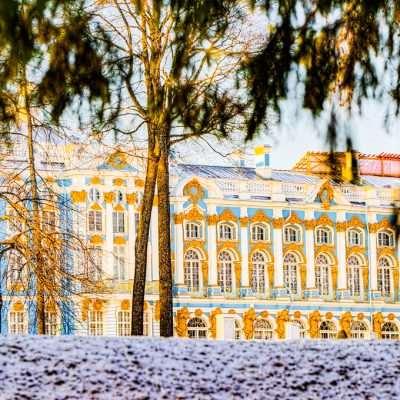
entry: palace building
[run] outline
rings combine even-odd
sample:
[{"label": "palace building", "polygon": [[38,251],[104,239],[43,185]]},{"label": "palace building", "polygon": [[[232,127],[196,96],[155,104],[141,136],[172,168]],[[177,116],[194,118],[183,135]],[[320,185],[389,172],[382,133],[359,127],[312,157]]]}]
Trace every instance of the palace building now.
[{"label": "palace building", "polygon": [[[398,214],[400,203],[400,155],[390,154],[372,155],[337,153],[333,167],[328,153],[307,153],[292,170],[277,170],[270,168],[270,146],[255,147],[255,167],[245,166],[241,156],[232,167],[171,163],[171,250],[174,272],[174,313],[177,336],[195,338],[216,338],[216,315],[229,314],[235,317],[235,339],[285,339],[284,323],[290,321],[299,325],[301,338],[334,338],[343,329],[351,338],[369,338],[373,330],[379,338],[400,339],[400,312]],[[131,298],[134,274],[134,245],[144,185],[143,161],[136,151],[108,150],[100,146],[42,146],[38,151],[39,188],[50,186],[60,199],[73,204],[70,224],[88,243],[111,290],[103,293],[92,292],[71,298],[68,316],[49,314],[48,331],[53,334],[104,335],[129,335]],[[34,305],[25,301],[25,292],[10,291],[10,275],[4,275],[18,259],[4,256],[1,260],[2,279],[1,333],[36,333]],[[145,334],[159,336],[158,283],[159,279],[157,197],[153,206],[146,278]],[[8,176],[15,170],[24,178],[27,156],[22,145],[2,161],[2,175]],[[3,218],[0,223],[0,236],[3,243],[13,233],[8,219]],[[56,226],[61,223],[58,210],[43,210]],[[0,199],[0,211],[7,216],[9,206]],[[357,169],[360,175],[356,185],[351,183]]]}]

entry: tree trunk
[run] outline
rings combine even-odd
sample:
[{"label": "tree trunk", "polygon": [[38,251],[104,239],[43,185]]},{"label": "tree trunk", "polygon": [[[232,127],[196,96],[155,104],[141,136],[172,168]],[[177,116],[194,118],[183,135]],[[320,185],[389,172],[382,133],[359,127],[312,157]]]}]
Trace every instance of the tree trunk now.
[{"label": "tree trunk", "polygon": [[169,134],[162,132],[160,139],[160,158],[158,170],[158,177],[157,181],[159,206],[158,207],[159,255],[160,291],[159,290],[160,304],[160,335],[163,337],[169,337],[173,336],[173,279],[171,259],[170,240],[170,204],[169,181]]},{"label": "tree trunk", "polygon": [[[150,144],[155,140],[149,140],[148,160],[146,170],[145,185],[144,190],[138,230],[135,245],[135,269],[134,284],[132,298],[132,305],[131,334],[137,336],[143,335],[143,323],[144,301],[146,278],[147,254],[148,241],[152,208],[153,204],[157,177],[158,157],[155,145]],[[149,136],[154,134],[149,132]]]},{"label": "tree trunk", "polygon": [[30,108],[30,100],[28,90],[28,85],[24,70],[23,81],[24,111],[27,122],[27,143],[29,159],[29,171],[30,187],[32,206],[32,217],[33,225],[32,236],[34,247],[33,255],[34,254],[36,284],[37,298],[37,322],[38,334],[45,334],[45,293],[42,280],[43,278],[43,260],[40,250],[41,246],[40,225],[40,215],[38,190],[36,178],[35,158],[33,140],[32,114]]}]

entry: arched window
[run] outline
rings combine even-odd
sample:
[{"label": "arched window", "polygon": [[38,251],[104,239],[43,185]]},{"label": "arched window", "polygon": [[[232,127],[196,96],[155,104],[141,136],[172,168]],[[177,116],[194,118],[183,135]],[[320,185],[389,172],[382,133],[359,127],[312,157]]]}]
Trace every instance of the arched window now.
[{"label": "arched window", "polygon": [[27,318],[27,314],[24,310],[20,311],[16,311],[14,310],[9,312],[8,329],[8,333],[11,334],[26,334],[27,332],[28,323]]},{"label": "arched window", "polygon": [[318,289],[319,295],[321,296],[330,294],[330,267],[328,259],[326,255],[321,254],[316,257],[315,280],[316,286]]},{"label": "arched window", "polygon": [[283,268],[284,277],[284,281],[287,286],[288,286],[293,293],[297,293],[299,289],[298,288],[298,261],[296,256],[292,253],[289,253],[285,255]]},{"label": "arched window", "polygon": [[124,197],[123,193],[119,190],[116,190],[115,193],[115,203],[119,204],[123,203]]},{"label": "arched window", "polygon": [[269,229],[267,225],[263,224],[253,224],[251,228],[251,237],[253,242],[269,241]]},{"label": "arched window", "polygon": [[98,203],[100,200],[100,194],[99,190],[95,188],[91,188],[89,191],[89,198],[91,202]]},{"label": "arched window", "polygon": [[54,336],[58,334],[59,332],[59,327],[57,313],[56,311],[46,311],[45,318],[45,331],[46,335],[50,335]]},{"label": "arched window", "polygon": [[391,295],[391,264],[388,258],[384,257],[381,257],[378,262],[378,289],[380,292],[382,297],[390,297]]},{"label": "arched window", "polygon": [[194,292],[199,291],[200,287],[200,261],[199,256],[197,252],[193,250],[188,250],[185,255],[184,274],[185,284],[187,287],[188,292]]},{"label": "arched window", "polygon": [[185,233],[186,239],[199,239],[203,238],[203,231],[201,222],[187,222],[185,225]]},{"label": "arched window", "polygon": [[128,336],[130,335],[131,315],[130,311],[120,310],[117,313],[117,335],[120,336]]},{"label": "arched window", "polygon": [[241,330],[242,332],[240,324],[238,320],[235,320],[234,336],[235,340],[240,340],[241,338]]},{"label": "arched window", "polygon": [[300,338],[302,339],[306,338],[306,333],[307,331],[305,323],[300,319],[294,319],[293,318],[292,323],[298,325],[300,328]]},{"label": "arched window", "polygon": [[284,229],[284,239],[285,243],[297,243],[301,242],[301,237],[300,228],[296,226],[290,225],[292,226],[286,226]]},{"label": "arched window", "polygon": [[382,331],[382,339],[399,339],[399,330],[397,326],[394,322],[388,321],[383,324],[381,329]]},{"label": "arched window", "polygon": [[104,330],[103,327],[103,311],[97,310],[92,310],[89,312],[88,319],[88,325],[89,335],[91,335],[98,336],[103,335]]},{"label": "arched window", "polygon": [[347,231],[347,236],[348,246],[363,246],[364,242],[364,234],[362,230],[358,228],[352,228]]},{"label": "arched window", "polygon": [[102,220],[102,211],[96,210],[89,210],[88,213],[88,228],[89,232],[102,232],[102,225],[103,227]]},{"label": "arched window", "polygon": [[318,229],[317,227],[315,234],[316,240],[316,244],[319,245],[326,245],[331,244],[333,243],[333,239],[332,230],[328,228],[323,227],[319,227]]},{"label": "arched window", "polygon": [[197,317],[196,317],[189,320],[187,325],[189,338],[199,339],[203,339],[207,338],[207,328],[206,324],[201,318]]},{"label": "arched window", "polygon": [[254,326],[254,339],[257,340],[265,340],[272,339],[273,337],[273,329],[271,323],[266,320],[263,319],[255,321]]},{"label": "arched window", "polygon": [[351,322],[350,328],[351,338],[354,339],[365,339],[368,331],[368,328],[365,322],[361,321],[356,321],[352,323]]},{"label": "arched window", "polygon": [[252,258],[251,282],[251,287],[254,293],[265,293],[266,285],[266,270],[267,270],[265,257],[262,253],[257,251],[253,253]]},{"label": "arched window", "polygon": [[222,240],[236,240],[237,238],[237,233],[236,226],[232,223],[224,222],[226,223],[221,223],[219,226],[219,239]]},{"label": "arched window", "polygon": [[232,292],[233,276],[233,263],[232,256],[226,251],[222,251],[219,255],[218,279],[218,284],[220,288],[222,293],[228,292]]},{"label": "arched window", "polygon": [[336,325],[331,321],[324,321],[320,324],[319,331],[319,338],[324,339],[328,339],[335,338],[337,333]]},{"label": "arched window", "polygon": [[358,257],[352,255],[348,259],[348,265],[347,282],[348,288],[351,296],[359,296],[361,292],[362,285],[361,284],[362,280],[361,269],[361,263]]},{"label": "arched window", "polygon": [[393,232],[387,231],[379,231],[377,236],[378,242],[378,247],[382,248],[383,247],[393,247],[394,245],[394,237]]}]

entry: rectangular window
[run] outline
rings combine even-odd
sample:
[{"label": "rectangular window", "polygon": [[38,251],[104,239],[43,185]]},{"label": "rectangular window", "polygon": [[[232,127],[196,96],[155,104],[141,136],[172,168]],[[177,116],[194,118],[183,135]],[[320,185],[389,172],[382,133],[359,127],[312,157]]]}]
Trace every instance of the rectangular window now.
[{"label": "rectangular window", "polygon": [[100,211],[96,211],[90,210],[88,216],[88,230],[91,232],[102,232],[102,212]]},{"label": "rectangular window", "polygon": [[42,211],[42,228],[49,232],[54,232],[56,228],[57,223],[56,219],[56,215],[55,211]]},{"label": "rectangular window", "polygon": [[89,322],[88,326],[89,330],[89,335],[100,336],[104,334],[103,329],[103,313],[102,311],[98,311],[92,310],[89,314]]},{"label": "rectangular window", "polygon": [[12,334],[22,334],[26,333],[25,324],[25,312],[23,311],[11,311],[9,314],[9,333]]},{"label": "rectangular window", "polygon": [[103,251],[101,247],[94,247],[89,249],[88,270],[88,278],[93,281],[101,280],[102,278],[103,266]]},{"label": "rectangular window", "polygon": [[113,232],[116,233],[124,233],[125,231],[125,223],[124,212],[113,212]]},{"label": "rectangular window", "polygon": [[126,264],[125,247],[123,246],[114,246],[113,252],[114,258],[114,279],[123,281],[127,279],[126,268]]},{"label": "rectangular window", "polygon": [[122,311],[122,310],[117,312],[117,335],[120,336],[130,336],[131,315],[130,311]]},{"label": "rectangular window", "polygon": [[147,310],[143,315],[143,322],[144,328],[143,333],[144,331],[144,336],[150,336],[150,322],[149,313]]},{"label": "rectangular window", "polygon": [[21,255],[17,253],[11,252],[8,258],[8,282],[13,285],[18,284],[22,285],[26,285],[27,281],[26,265],[25,264],[24,259]]},{"label": "rectangular window", "polygon": [[57,335],[58,331],[57,313],[53,311],[47,311],[46,314],[46,319],[45,323],[46,335]]},{"label": "rectangular window", "polygon": [[23,227],[24,225],[20,218],[22,217],[14,210],[10,208],[7,212],[7,216],[9,217],[7,220],[7,228],[8,232],[10,235],[14,235],[23,232]]}]

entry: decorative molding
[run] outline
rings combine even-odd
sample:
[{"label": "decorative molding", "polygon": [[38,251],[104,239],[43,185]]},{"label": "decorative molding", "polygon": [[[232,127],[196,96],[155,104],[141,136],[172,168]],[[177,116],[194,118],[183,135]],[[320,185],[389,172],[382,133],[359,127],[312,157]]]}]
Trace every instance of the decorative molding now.
[{"label": "decorative molding", "polygon": [[102,207],[98,204],[97,203],[93,204],[90,208],[91,210],[98,211],[102,211]]},{"label": "decorative molding", "polygon": [[205,248],[205,241],[193,240],[191,241],[185,245],[183,252],[184,256],[188,250],[193,249],[197,249],[201,251],[204,258],[201,260],[199,261],[204,261],[208,260],[208,254]]},{"label": "decorative molding", "polygon": [[274,261],[274,257],[272,252],[266,244],[261,242],[259,243],[258,243],[250,249],[248,259],[250,263],[252,261],[252,257],[254,253],[254,252],[259,251],[267,253],[269,260],[266,260],[266,263],[273,263]]},{"label": "decorative molding", "polygon": [[183,189],[183,195],[189,197],[189,201],[195,205],[197,204],[199,200],[204,198],[205,194],[205,193],[198,180],[196,179],[192,179],[191,181],[187,183]]},{"label": "decorative molding", "polygon": [[295,319],[300,319],[302,317],[302,313],[299,311],[295,311],[293,315]]},{"label": "decorative molding", "polygon": [[391,224],[388,218],[386,217],[385,217],[376,225],[378,225],[378,229],[393,230],[395,230],[395,226]]},{"label": "decorative molding", "polygon": [[385,247],[387,248],[382,248],[377,255],[377,260],[378,260],[383,256],[388,256],[391,258],[397,268],[399,265],[399,263],[398,258],[395,253],[394,249]]},{"label": "decorative molding", "polygon": [[325,314],[325,318],[328,320],[330,320],[334,317],[333,316],[332,312],[328,312]]},{"label": "decorative molding", "polygon": [[332,283],[333,291],[336,291],[337,285],[338,272],[338,268],[336,266],[332,266],[331,269]]},{"label": "decorative molding", "polygon": [[236,287],[239,288],[241,287],[240,283],[241,273],[241,262],[239,261],[234,263],[234,269],[236,281]]},{"label": "decorative molding", "polygon": [[316,261],[317,256],[323,253],[326,253],[330,255],[333,259],[335,264],[337,265],[338,263],[337,257],[336,256],[332,248],[333,247],[331,247],[327,245],[323,245],[316,248],[314,256],[314,257]]},{"label": "decorative molding", "polygon": [[359,312],[357,315],[357,319],[360,320],[364,320],[365,316],[362,312]]},{"label": "decorative molding", "polygon": [[92,177],[88,184],[89,185],[103,185],[103,184],[101,180],[98,176],[93,176],[95,177]]},{"label": "decorative molding", "polygon": [[250,218],[250,222],[253,223],[264,223],[269,224],[271,221],[269,217],[261,210],[260,210],[256,212],[253,217]]},{"label": "decorative molding", "polygon": [[143,306],[143,308],[144,312],[148,311],[149,307],[149,303],[146,301],[144,301]]},{"label": "decorative molding", "polygon": [[331,206],[331,202],[334,201],[334,192],[332,187],[329,182],[330,181],[326,181],[320,188],[317,197],[321,202],[324,209],[329,209]]},{"label": "decorative molding", "polygon": [[230,242],[225,242],[220,246],[219,247],[217,253],[217,258],[223,250],[230,250],[234,251],[237,257],[237,261],[241,261],[241,255],[236,245]]},{"label": "decorative molding", "polygon": [[88,298],[86,298],[82,300],[82,309],[81,307],[82,320],[85,321],[87,320],[87,317],[89,309],[90,303],[90,299]]},{"label": "decorative molding", "polygon": [[184,214],[180,213],[175,213],[173,216],[174,220],[174,224],[179,225],[181,225],[183,222],[184,218]]},{"label": "decorative molding", "polygon": [[216,225],[219,220],[219,217],[216,215],[208,215],[207,218],[207,222],[209,226],[211,226]]},{"label": "decorative molding", "polygon": [[228,221],[237,222],[238,220],[238,218],[234,215],[230,209],[225,209],[221,214],[219,217],[219,221]]},{"label": "decorative molding", "polygon": [[250,308],[249,310],[244,313],[242,319],[244,326],[243,330],[245,337],[246,340],[250,340],[253,339],[254,333],[254,323],[257,319],[257,316],[255,311],[254,308]]},{"label": "decorative molding", "polygon": [[357,215],[354,215],[347,223],[347,227],[354,227],[365,228],[365,225]]},{"label": "decorative molding", "polygon": [[235,310],[234,309],[230,309],[228,312],[228,314],[235,314],[236,315],[237,314]]},{"label": "decorative molding", "polygon": [[101,236],[97,235],[95,235],[91,237],[90,242],[92,244],[97,244],[95,245],[103,244],[103,240]]},{"label": "decorative molding", "polygon": [[186,338],[188,337],[187,324],[187,320],[191,319],[190,318],[190,315],[187,307],[183,307],[182,309],[177,311],[177,313],[175,317],[176,324],[176,328],[175,329],[178,337]]},{"label": "decorative molding", "polygon": [[201,268],[203,280],[203,287],[207,287],[208,285],[208,261],[205,261],[201,263]]},{"label": "decorative molding", "polygon": [[113,192],[106,192],[108,193],[104,193],[104,196],[105,202],[109,204],[113,202],[115,197],[115,193]]},{"label": "decorative molding", "polygon": [[113,243],[117,245],[124,245],[126,244],[126,240],[121,236],[119,236],[114,238]]},{"label": "decorative molding", "polygon": [[210,329],[211,337],[214,339],[216,339],[216,316],[222,314],[222,311],[220,307],[219,307],[212,311],[211,312],[209,319],[210,325],[209,331]]},{"label": "decorative molding", "polygon": [[131,309],[130,302],[129,300],[122,300],[120,306],[121,310],[125,311],[129,311]]},{"label": "decorative molding", "polygon": [[113,181],[113,185],[116,186],[123,186],[124,184],[124,183],[123,179],[119,178],[115,178]]},{"label": "decorative molding", "polygon": [[373,234],[377,232],[379,228],[379,225],[376,223],[369,223],[368,225],[368,229],[370,234]]},{"label": "decorative molding", "polygon": [[74,203],[82,203],[86,201],[87,192],[84,190],[80,191],[71,191],[70,196],[71,194],[71,198]]},{"label": "decorative molding", "polygon": [[265,310],[263,311],[262,311],[260,315],[261,315],[261,318],[267,319],[269,316],[269,312]]},{"label": "decorative molding", "polygon": [[350,255],[355,254],[357,254],[362,255],[365,260],[368,261],[366,256],[365,253],[365,248],[359,247],[360,246],[355,246],[353,247],[347,247],[346,250],[346,260]]},{"label": "decorative molding", "polygon": [[19,312],[23,311],[24,307],[23,303],[21,303],[23,302],[19,300],[13,303],[13,311]]},{"label": "decorative molding", "polygon": [[93,304],[93,309],[96,311],[101,311],[103,308],[103,301],[99,299],[96,299]]},{"label": "decorative molding", "polygon": [[200,309],[196,309],[194,315],[197,317],[201,317],[203,314],[202,310]]},{"label": "decorative molding", "polygon": [[126,198],[128,205],[134,205],[137,199],[137,194],[135,193],[129,193],[131,194],[126,194]]},{"label": "decorative molding", "polygon": [[304,222],[306,230],[311,230],[315,229],[316,225],[316,221],[314,220],[305,220]]},{"label": "decorative molding", "polygon": [[160,319],[160,304],[159,300],[157,300],[155,305],[154,312],[154,319],[155,321],[159,321]]},{"label": "decorative molding", "polygon": [[196,208],[191,208],[189,212],[184,215],[184,217],[186,220],[195,221],[199,221],[204,220],[204,215]]},{"label": "decorative molding", "polygon": [[326,214],[322,214],[316,221],[317,226],[327,226],[334,227],[335,224],[334,223]]},{"label": "decorative molding", "polygon": [[153,200],[153,205],[154,207],[158,207],[159,201],[158,195],[154,195]]},{"label": "decorative molding", "polygon": [[282,229],[283,226],[285,222],[283,218],[276,218],[272,220],[272,222],[274,229]]},{"label": "decorative molding", "polygon": [[337,222],[336,224],[336,228],[337,232],[345,232],[347,228],[347,223],[344,221],[340,221],[342,222]]},{"label": "decorative molding", "polygon": [[393,313],[389,313],[387,318],[388,318],[389,321],[393,321],[395,319],[395,315]]},{"label": "decorative molding", "polygon": [[113,209],[114,211],[123,212],[126,210],[119,204],[117,204]]},{"label": "decorative molding", "polygon": [[306,265],[304,264],[302,265],[300,265],[300,274],[301,286],[302,290],[305,290],[306,286],[306,273],[307,275],[306,269]]},{"label": "decorative molding", "polygon": [[288,252],[292,252],[291,251],[299,253],[302,258],[302,262],[304,263],[306,262],[306,258],[302,249],[299,245],[292,243],[290,244],[284,248],[283,254],[283,258]]},{"label": "decorative molding", "polygon": [[289,218],[286,222],[286,224],[296,225],[296,224],[301,226],[303,222],[298,216],[296,212],[292,212]]},{"label": "decorative molding", "polygon": [[129,167],[129,164],[127,162],[127,158],[125,153],[119,150],[117,150],[117,151],[112,154],[111,154],[106,163],[107,164],[109,164],[111,168],[120,169],[122,169],[126,167]]},{"label": "decorative molding", "polygon": [[248,217],[241,217],[240,220],[240,226],[243,227],[247,227],[250,220]]},{"label": "decorative molding", "polygon": [[135,186],[141,188],[145,186],[145,181],[142,179],[136,179],[135,182]]}]

